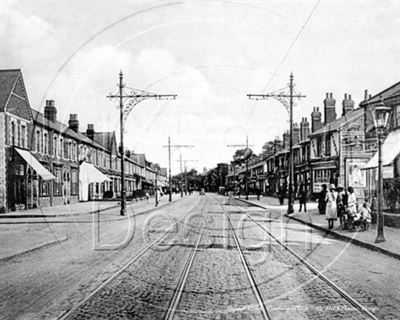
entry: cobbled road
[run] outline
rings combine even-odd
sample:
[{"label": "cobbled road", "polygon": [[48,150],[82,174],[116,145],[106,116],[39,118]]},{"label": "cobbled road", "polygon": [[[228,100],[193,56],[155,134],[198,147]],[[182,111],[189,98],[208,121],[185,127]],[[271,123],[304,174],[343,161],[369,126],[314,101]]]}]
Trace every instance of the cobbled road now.
[{"label": "cobbled road", "polygon": [[[285,219],[281,214],[246,205],[239,201],[211,194],[203,196],[194,195],[167,209],[155,211],[136,223],[140,230],[126,247],[109,256],[109,260],[121,253],[126,259],[117,263],[118,267],[103,273],[98,270],[101,281],[92,280],[80,294],[70,292],[57,304],[53,304],[50,313],[42,310],[30,314],[26,319],[231,319],[372,319],[315,274],[289,250],[293,250],[364,307],[378,319],[400,319],[398,292],[394,283],[400,279],[398,274],[375,273],[372,281],[366,270],[374,263],[380,263],[395,269],[400,267],[399,261],[332,239]],[[370,264],[365,263],[365,254],[369,255]],[[335,268],[337,264],[343,268],[340,272]],[[10,314],[9,318],[24,319]]]}]

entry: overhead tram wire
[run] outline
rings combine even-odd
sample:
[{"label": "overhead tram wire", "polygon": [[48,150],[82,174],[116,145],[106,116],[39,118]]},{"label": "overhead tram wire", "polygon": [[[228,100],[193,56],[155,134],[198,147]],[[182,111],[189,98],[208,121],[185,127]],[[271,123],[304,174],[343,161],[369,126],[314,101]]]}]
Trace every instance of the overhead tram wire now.
[{"label": "overhead tram wire", "polygon": [[[277,74],[279,70],[287,58],[290,52],[294,46],[307,25],[311,19],[311,18],[319,5],[321,1],[322,0],[317,0],[317,1],[313,8],[310,12],[302,26],[289,46],[283,57],[271,76],[267,83],[262,90],[262,91],[266,91],[270,84]],[[255,103],[252,104],[249,115],[246,122],[248,124],[252,116],[254,111]]]}]

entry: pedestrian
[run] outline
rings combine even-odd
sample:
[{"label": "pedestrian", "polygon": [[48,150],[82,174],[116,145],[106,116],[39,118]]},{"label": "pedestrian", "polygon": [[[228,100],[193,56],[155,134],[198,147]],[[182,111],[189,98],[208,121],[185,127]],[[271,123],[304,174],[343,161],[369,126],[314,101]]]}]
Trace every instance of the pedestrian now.
[{"label": "pedestrian", "polygon": [[343,230],[345,217],[346,212],[347,196],[342,185],[338,185],[336,189],[337,189],[337,198],[336,202],[337,206],[337,215],[339,219],[340,223],[340,226]]},{"label": "pedestrian", "polygon": [[302,185],[301,185],[298,193],[299,203],[299,212],[303,211],[302,210],[303,205],[304,207],[304,211],[306,214],[307,210],[306,208],[307,196],[307,192],[304,186]]},{"label": "pedestrian", "polygon": [[328,220],[328,228],[331,229],[333,228],[334,222],[337,218],[337,207],[336,203],[337,199],[337,193],[335,189],[336,189],[334,184],[332,184],[331,183],[329,192],[327,192],[326,197],[326,208],[325,219]]},{"label": "pedestrian", "polygon": [[285,204],[284,203],[285,193],[283,186],[280,186],[278,190],[278,196],[280,204],[281,205]]},{"label": "pedestrian", "polygon": [[260,200],[261,190],[258,188],[256,188],[255,193],[256,191],[257,199],[258,200]]},{"label": "pedestrian", "polygon": [[357,211],[357,199],[352,186],[349,186],[348,189],[348,211],[349,215],[355,215]]},{"label": "pedestrian", "polygon": [[319,194],[318,199],[318,205],[319,213],[321,214],[325,214],[326,208],[326,200],[327,190],[327,186],[328,185],[324,184],[322,185],[322,189]]},{"label": "pedestrian", "polygon": [[158,187],[155,192],[155,207],[157,207],[159,203],[161,195],[160,189],[159,191]]}]

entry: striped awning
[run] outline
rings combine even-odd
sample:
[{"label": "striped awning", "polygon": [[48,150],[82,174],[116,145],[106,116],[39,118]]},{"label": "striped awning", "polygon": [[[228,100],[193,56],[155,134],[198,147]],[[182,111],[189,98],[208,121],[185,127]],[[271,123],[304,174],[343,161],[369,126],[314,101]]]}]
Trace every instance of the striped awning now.
[{"label": "striped awning", "polygon": [[54,180],[55,176],[48,171],[33,155],[32,153],[26,150],[23,150],[15,147],[15,149],[18,153],[26,162],[30,167],[36,171],[37,175],[38,175],[44,180]]}]

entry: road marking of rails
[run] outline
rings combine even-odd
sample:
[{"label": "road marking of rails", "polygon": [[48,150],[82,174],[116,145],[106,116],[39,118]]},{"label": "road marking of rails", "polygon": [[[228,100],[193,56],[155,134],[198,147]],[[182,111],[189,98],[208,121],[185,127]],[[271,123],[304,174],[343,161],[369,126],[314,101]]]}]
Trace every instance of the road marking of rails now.
[{"label": "road marking of rails", "polygon": [[129,261],[120,269],[92,292],[84,299],[77,305],[71,309],[67,311],[58,318],[61,320],[65,320],[74,312],[87,302],[97,293],[101,290],[112,281],[128,268],[135,262],[140,258],[152,247],[157,244],[161,242],[168,236],[170,231],[192,211],[190,211],[184,215],[180,218],[169,228],[158,238],[145,247]]},{"label": "road marking of rails", "polygon": [[237,249],[238,249],[240,258],[245,270],[246,274],[251,285],[253,291],[256,297],[258,303],[261,309],[261,312],[264,318],[269,320],[271,319],[260,292],[258,288],[253,275],[250,269],[245,257],[234,229],[230,219],[224,208],[221,203],[221,205],[227,218],[229,226],[233,236]]},{"label": "road marking of rails", "polygon": [[333,289],[341,296],[345,299],[351,304],[370,318],[375,320],[379,319],[370,311],[364,306],[353,298],[345,291],[339,287],[322,273],[313,266],[296,252],[286,245],[273,235],[248,214],[243,212],[245,214],[252,220],[262,229],[273,239],[280,245],[293,255],[313,273],[326,283]]},{"label": "road marking of rails", "polygon": [[190,270],[193,264],[194,259],[196,254],[199,250],[198,249],[203,232],[205,228],[207,214],[203,216],[204,220],[198,237],[195,245],[192,249],[186,262],[180,278],[179,277],[177,288],[176,286],[175,292],[170,303],[166,314],[164,319],[173,319],[180,301]]}]

